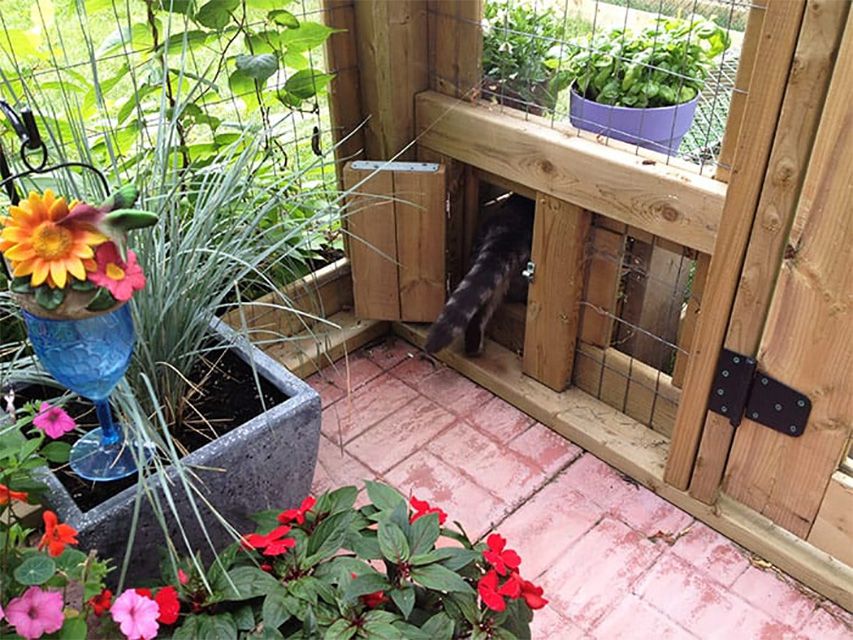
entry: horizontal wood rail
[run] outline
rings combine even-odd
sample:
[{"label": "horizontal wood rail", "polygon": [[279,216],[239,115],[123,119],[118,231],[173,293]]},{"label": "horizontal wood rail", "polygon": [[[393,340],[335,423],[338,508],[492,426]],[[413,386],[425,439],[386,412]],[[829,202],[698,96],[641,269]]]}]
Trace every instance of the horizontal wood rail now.
[{"label": "horizontal wood rail", "polygon": [[567,126],[551,127],[548,120],[532,117],[524,120],[492,110],[487,105],[470,103],[427,90],[416,96],[416,122],[420,145],[505,179],[647,231],[655,235],[708,254],[713,252],[727,187],[722,183],[627,151],[619,145],[606,146],[574,134],[575,130]]}]

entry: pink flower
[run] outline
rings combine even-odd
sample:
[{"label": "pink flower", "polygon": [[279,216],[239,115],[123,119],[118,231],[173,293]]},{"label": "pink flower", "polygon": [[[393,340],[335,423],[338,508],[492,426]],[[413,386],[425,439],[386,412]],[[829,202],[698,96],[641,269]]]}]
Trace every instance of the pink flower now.
[{"label": "pink flower", "polygon": [[64,622],[62,593],[57,592],[45,591],[38,587],[32,586],[25,591],[23,595],[10,601],[6,607],[5,614],[8,623],[12,625],[17,633],[28,640],[33,640],[39,638],[46,633],[52,633],[57,631],[62,627]]},{"label": "pink flower", "polygon": [[156,636],[159,628],[157,620],[159,613],[159,605],[153,600],[138,593],[132,589],[128,589],[115,600],[111,609],[111,614],[114,621],[119,624],[121,632],[125,635],[128,640],[151,640]]},{"label": "pink flower", "polygon": [[188,584],[189,580],[189,576],[180,568],[178,568],[177,573],[177,577],[180,584],[184,586]]},{"label": "pink flower", "polygon": [[39,408],[39,412],[33,420],[33,424],[44,432],[49,438],[56,439],[69,432],[75,429],[77,425],[72,417],[67,414],[64,410],[58,407],[54,407],[46,402],[42,402]]},{"label": "pink flower", "polygon": [[97,266],[97,270],[88,274],[88,279],[96,285],[107,289],[117,301],[128,301],[132,296],[134,291],[142,289],[146,285],[146,280],[141,268],[137,262],[135,252],[127,250],[127,262],[122,259],[115,244],[110,241],[99,246],[95,252],[95,259]]}]

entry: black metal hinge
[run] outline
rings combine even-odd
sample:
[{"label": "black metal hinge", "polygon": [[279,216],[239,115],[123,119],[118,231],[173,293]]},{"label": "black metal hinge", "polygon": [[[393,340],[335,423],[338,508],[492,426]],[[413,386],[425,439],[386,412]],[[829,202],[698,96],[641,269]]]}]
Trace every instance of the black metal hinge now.
[{"label": "black metal hinge", "polygon": [[709,400],[708,409],[728,418],[733,427],[737,427],[745,416],[758,423],[790,436],[797,437],[803,434],[811,409],[811,403],[808,397],[758,370],[757,362],[752,358],[724,349],[718,361],[716,375]]}]

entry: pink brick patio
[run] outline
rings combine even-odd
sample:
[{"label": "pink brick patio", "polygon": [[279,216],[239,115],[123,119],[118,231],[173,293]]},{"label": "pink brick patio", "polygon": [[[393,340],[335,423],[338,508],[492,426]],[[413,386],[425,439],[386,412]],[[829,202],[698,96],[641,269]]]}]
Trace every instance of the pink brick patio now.
[{"label": "pink brick patio", "polygon": [[550,603],[534,620],[533,640],[571,640],[577,638],[652,640],[699,638],[783,640],[789,638],[823,640],[853,639],[853,617],[683,512],[454,371],[421,358],[417,349],[394,338],[349,357],[347,394],[347,370],[342,361],[309,380],[323,398],[323,432],[314,491],[379,478],[397,487],[401,491],[438,504],[475,537],[497,528],[523,556],[523,574],[543,586]]}]

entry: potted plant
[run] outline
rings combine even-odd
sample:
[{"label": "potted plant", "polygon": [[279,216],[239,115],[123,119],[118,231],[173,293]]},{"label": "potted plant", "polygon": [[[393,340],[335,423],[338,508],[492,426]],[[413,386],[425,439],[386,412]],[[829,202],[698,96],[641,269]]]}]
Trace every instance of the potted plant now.
[{"label": "potted plant", "polygon": [[582,21],[560,18],[552,8],[537,7],[512,0],[496,0],[485,3],[483,22],[483,63],[484,86],[490,98],[502,104],[538,115],[555,108],[558,94],[567,86],[565,76],[558,73],[562,41],[581,32],[586,25]]},{"label": "potted plant", "polygon": [[581,38],[572,43],[564,73],[571,83],[570,120],[575,127],[669,154],[676,153],[683,137],[691,127],[698,100],[706,79],[716,61],[730,45],[729,36],[723,28],[702,18],[695,17],[688,20],[673,18],[660,18],[655,25],[636,33],[627,29],[616,28],[591,38]]}]

